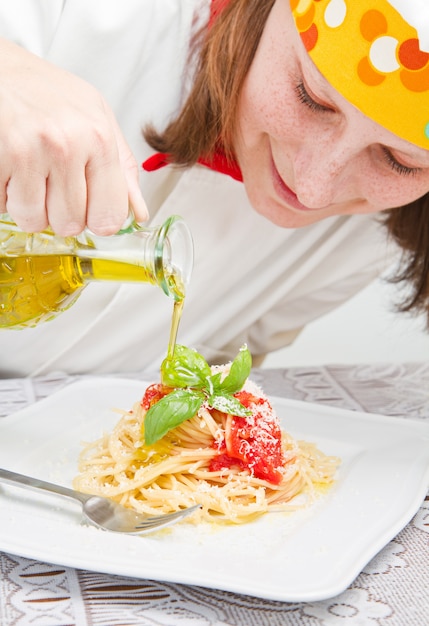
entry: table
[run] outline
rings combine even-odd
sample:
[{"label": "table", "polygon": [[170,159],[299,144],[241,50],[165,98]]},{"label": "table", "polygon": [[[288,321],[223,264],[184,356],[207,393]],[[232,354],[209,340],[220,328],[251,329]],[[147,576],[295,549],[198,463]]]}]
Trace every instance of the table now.
[{"label": "table", "polygon": [[[282,603],[197,587],[135,579],[83,571],[35,561],[0,552],[0,626],[255,626],[424,626],[429,624],[429,496],[412,521],[372,560],[349,588],[337,597],[324,601],[305,603]],[[429,421],[429,363],[409,363],[344,366],[308,367],[281,369],[255,369],[251,376],[268,394],[321,403],[349,409]],[[59,374],[32,379],[0,379],[0,415],[7,415],[43,398],[82,377],[72,377]]]}]

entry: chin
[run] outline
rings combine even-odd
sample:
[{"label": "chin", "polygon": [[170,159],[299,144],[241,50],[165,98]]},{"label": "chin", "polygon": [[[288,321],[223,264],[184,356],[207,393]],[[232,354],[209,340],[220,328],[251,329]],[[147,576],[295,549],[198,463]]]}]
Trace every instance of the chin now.
[{"label": "chin", "polygon": [[313,212],[299,212],[282,204],[280,204],[272,200],[263,199],[259,198],[254,201],[249,197],[251,204],[256,212],[270,221],[277,226],[288,229],[292,229],[305,227],[317,222],[326,217],[315,211]]}]

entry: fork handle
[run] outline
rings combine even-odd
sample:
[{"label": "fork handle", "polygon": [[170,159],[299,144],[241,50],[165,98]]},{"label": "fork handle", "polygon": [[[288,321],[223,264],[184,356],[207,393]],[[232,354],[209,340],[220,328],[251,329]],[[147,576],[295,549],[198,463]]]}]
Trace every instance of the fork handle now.
[{"label": "fork handle", "polygon": [[69,488],[58,485],[39,479],[20,474],[12,471],[0,468],[0,480],[13,484],[22,486],[38,490],[42,490],[59,495],[75,499],[83,503],[84,503],[88,500],[89,496]]}]

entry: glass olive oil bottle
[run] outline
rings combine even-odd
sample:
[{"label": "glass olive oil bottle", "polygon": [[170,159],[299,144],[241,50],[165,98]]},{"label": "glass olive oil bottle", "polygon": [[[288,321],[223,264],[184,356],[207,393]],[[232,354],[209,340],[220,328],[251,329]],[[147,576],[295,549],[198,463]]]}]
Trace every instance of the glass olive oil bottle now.
[{"label": "glass olive oil bottle", "polygon": [[150,283],[159,287],[177,303],[183,303],[186,287],[192,270],[193,256],[192,238],[184,221],[178,216],[171,216],[161,226],[148,228],[139,225],[132,218],[116,235],[105,237],[97,236],[87,230],[78,236],[64,238],[57,236],[49,229],[39,233],[24,233],[14,223],[6,213],[0,216],[0,328],[18,329],[33,326],[53,318],[73,304],[87,284],[92,281],[113,281]]}]

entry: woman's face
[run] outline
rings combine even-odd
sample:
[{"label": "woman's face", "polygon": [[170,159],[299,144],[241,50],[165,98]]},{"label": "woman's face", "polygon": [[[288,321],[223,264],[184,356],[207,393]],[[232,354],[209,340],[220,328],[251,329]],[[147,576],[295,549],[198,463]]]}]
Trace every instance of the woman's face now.
[{"label": "woman's face", "polygon": [[288,0],[276,0],[269,17],[255,57],[243,88],[238,111],[239,127],[234,146],[249,199],[256,210],[275,223],[284,227],[301,227],[334,215],[375,212],[404,205],[424,195],[429,189],[429,152],[398,137],[366,117],[334,90],[318,71],[307,53],[295,28]]}]

